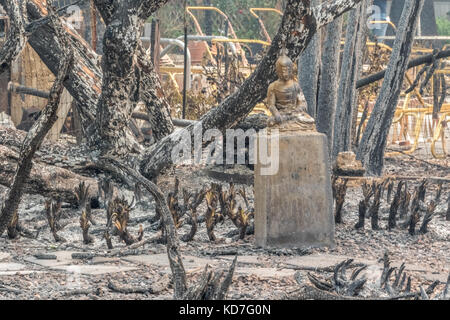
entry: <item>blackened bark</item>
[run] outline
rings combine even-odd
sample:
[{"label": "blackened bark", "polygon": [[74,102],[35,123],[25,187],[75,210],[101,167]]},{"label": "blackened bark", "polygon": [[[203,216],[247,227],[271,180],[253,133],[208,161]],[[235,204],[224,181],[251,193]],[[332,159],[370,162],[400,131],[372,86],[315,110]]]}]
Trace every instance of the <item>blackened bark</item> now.
[{"label": "blackened bark", "polygon": [[320,83],[318,95],[316,122],[317,131],[327,135],[328,141],[328,146],[329,154],[331,154],[332,146],[334,117],[336,108],[337,96],[340,50],[340,45],[343,23],[343,17],[339,17],[326,27],[326,34],[324,47],[322,55],[322,64],[320,78]]},{"label": "blackened bark", "polygon": [[[32,164],[32,168],[29,176],[26,180],[23,186],[23,192],[29,194],[38,194],[48,198],[60,198],[64,201],[74,205],[78,202],[74,192],[74,186],[79,184],[82,181],[90,187],[89,192],[89,197],[95,196],[97,192],[97,182],[94,178],[90,178],[76,174],[72,171],[55,166],[46,164],[35,160]],[[0,145],[0,185],[11,187],[20,158],[20,154],[12,149]]]},{"label": "blackened bark", "polygon": [[[422,35],[437,35],[437,30],[435,14],[435,8],[434,4],[435,0],[425,0],[423,9],[420,15],[421,21],[421,29],[420,31]],[[392,22],[398,27],[400,22],[401,15],[405,4],[405,0],[396,0],[392,2],[391,10],[389,15]],[[392,28],[388,27],[386,35],[390,36],[394,36],[395,32]],[[443,47],[441,41],[433,41],[436,47]],[[394,41],[390,40],[385,43],[392,47]]]},{"label": "blackened bark", "polygon": [[383,186],[380,182],[373,187],[375,188],[374,195],[374,199],[372,205],[369,210],[369,215],[371,218],[371,226],[373,230],[380,230],[379,226],[378,221],[379,223],[379,214],[378,216],[380,205],[381,199],[381,195]]},{"label": "blackened bark", "polygon": [[59,20],[49,7],[50,18],[57,35],[60,49],[64,52],[63,60],[60,61],[60,70],[51,89],[50,94],[46,108],[42,111],[40,116],[28,133],[23,143],[21,150],[17,168],[11,188],[8,193],[4,206],[2,209],[0,219],[0,236],[5,231],[13,216],[17,211],[23,192],[23,188],[30,175],[32,167],[32,159],[35,153],[39,148],[46,135],[53,125],[57,120],[57,113],[60,99],[63,89],[63,82],[67,75],[73,60],[73,55],[70,49],[68,41],[65,37],[65,33]]},{"label": "blackened bark", "polygon": [[[74,61],[73,66],[69,71],[68,76],[64,82],[64,86],[77,102],[77,110],[81,120],[82,129],[85,137],[92,141],[96,140],[95,127],[96,107],[101,91],[100,86],[102,79],[101,71],[98,65],[98,56],[90,47],[67,22],[61,21],[67,34],[70,36],[70,44],[72,48],[74,56]],[[63,57],[64,53],[58,45],[57,38],[53,26],[46,24],[38,28],[29,38],[29,43],[52,73],[57,74],[59,69],[59,64]],[[31,0],[26,2],[29,19],[33,21],[44,18],[47,14],[47,10],[40,0]]]},{"label": "blackened bark", "polygon": [[138,153],[141,149],[128,126],[137,98],[132,97],[136,90],[137,82],[135,71],[136,53],[143,21],[139,20],[137,8],[129,1],[114,1],[108,7],[112,7],[110,18],[105,20],[106,26],[103,42],[103,49],[104,53],[102,61],[103,76],[102,91],[97,107],[96,123],[99,134],[98,146],[102,154],[116,154],[122,156],[131,153]]},{"label": "blackened bark", "polygon": [[[315,118],[317,113],[317,93],[318,89],[321,60],[321,36],[320,32],[316,32],[309,44],[300,57],[298,64],[298,79],[307,103],[307,110],[308,114]],[[321,0],[312,0],[312,5],[316,6],[320,4]]]},{"label": "blackened bark", "polygon": [[397,190],[391,205],[389,213],[388,222],[388,230],[390,230],[396,227],[396,220],[398,208],[399,207],[402,194],[402,189],[404,182],[400,181],[397,187]]},{"label": "blackened bark", "polygon": [[[96,109],[101,92],[101,85],[103,80],[103,76],[99,61],[99,57],[90,46],[67,22],[62,21],[65,30],[70,37],[71,45],[74,52],[74,63],[64,83],[65,87],[77,102],[76,106],[81,119],[83,134],[91,143],[93,148],[96,148],[96,144],[100,139],[95,123],[97,111]],[[57,44],[54,28],[50,25],[46,24],[41,24],[33,33],[29,39],[29,43],[38,54],[47,67],[56,75],[58,73],[59,63],[63,54]],[[26,6],[29,19],[33,22],[37,20],[45,18],[47,14],[47,10],[40,0],[31,0],[26,2]],[[160,99],[155,101],[152,107],[153,112],[164,111],[168,103],[159,94],[155,85],[155,91],[154,96],[160,96]],[[110,1],[97,0],[96,5],[103,4],[101,13],[104,21],[110,21],[110,13],[107,12],[111,7]],[[168,0],[161,0],[159,1],[153,1],[149,8],[157,9]],[[154,79],[155,76],[154,71],[146,69],[144,72]],[[163,128],[171,126],[171,123],[167,124],[162,122],[158,124]],[[0,0],[0,5],[5,6],[6,0]],[[159,126],[153,130],[158,134]],[[161,117],[161,121],[168,118]],[[161,101],[162,105],[158,105]]]},{"label": "blackened bark", "polygon": [[156,10],[167,2],[167,0],[149,1],[138,1],[134,0],[120,1],[95,0],[96,5],[106,24],[106,30],[104,38],[103,75],[102,95],[97,107],[97,124],[101,139],[100,149],[103,154],[108,153],[124,156],[130,153],[142,151],[140,146],[135,140],[128,127],[131,115],[137,102],[142,101],[149,113],[149,120],[152,125],[153,133],[157,140],[171,133],[173,129],[168,104],[164,97],[158,77],[154,72],[152,62],[147,61],[140,40],[140,31],[145,20]]},{"label": "blackened bark", "polygon": [[358,221],[355,225],[354,228],[357,229],[363,229],[365,224],[365,218],[367,209],[367,205],[366,201],[362,200],[359,202],[358,213]]},{"label": "blackened bark", "polygon": [[138,61],[139,67],[137,71],[139,75],[138,83],[139,89],[138,99],[145,105],[148,115],[148,121],[150,122],[154,138],[158,141],[170,134],[174,131],[174,126],[170,114],[170,106],[165,98],[159,77],[154,71],[154,67],[150,58],[146,56],[142,46],[139,46]]},{"label": "blackened bark", "polygon": [[334,124],[332,157],[335,158],[341,152],[351,150],[352,136],[352,127],[355,115],[357,93],[356,88],[356,83],[362,61],[362,54],[365,42],[365,32],[367,25],[366,13],[370,0],[363,0],[356,8],[350,12],[347,24],[346,39],[343,55],[343,59],[340,76],[339,87],[336,109],[336,114]]},{"label": "blackened bark", "polygon": [[[310,41],[316,30],[331,22],[357,4],[361,0],[337,0],[325,3],[315,8],[311,8],[306,1],[288,0],[279,31],[274,38],[271,46],[256,70],[242,85],[239,90],[223,101],[220,105],[209,112],[201,118],[197,125],[201,124],[203,131],[213,128],[221,130],[231,127],[244,119],[257,103],[265,98],[269,84],[276,80],[275,63],[281,50],[283,40],[285,40],[289,57],[295,62]],[[193,136],[194,125],[190,125],[185,131],[181,130],[173,133],[146,150],[140,169],[141,173],[148,178],[156,177],[160,171],[172,165],[171,152],[174,146],[178,144],[184,134],[189,134]]]},{"label": "blackened bark", "polygon": [[26,13],[20,0],[5,0],[3,5],[5,10],[9,17],[10,24],[6,41],[0,48],[0,74],[9,69],[11,64],[18,56],[23,49],[27,40],[25,34]]},{"label": "blackened bark", "polygon": [[431,221],[433,217],[435,208],[436,208],[436,204],[432,199],[427,208],[427,211],[423,219],[422,224],[419,230],[420,233],[424,234],[428,232],[428,225]]},{"label": "blackened bark", "polygon": [[378,98],[366,127],[357,152],[357,159],[361,160],[369,175],[380,175],[382,171],[384,162],[384,153],[388,135],[399,97],[404,75],[406,71],[414,37],[417,26],[417,19],[420,15],[425,0],[411,1],[406,2],[391,57],[388,66],[386,75]]}]

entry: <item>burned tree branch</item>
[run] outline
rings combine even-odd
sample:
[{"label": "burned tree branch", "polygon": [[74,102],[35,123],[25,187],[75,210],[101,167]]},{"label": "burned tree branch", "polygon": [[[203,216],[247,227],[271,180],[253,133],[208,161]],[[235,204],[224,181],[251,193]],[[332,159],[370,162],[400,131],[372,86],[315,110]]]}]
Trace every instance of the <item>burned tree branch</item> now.
[{"label": "burned tree branch", "polygon": [[28,133],[23,143],[13,183],[9,191],[5,205],[2,210],[0,218],[0,235],[4,232],[7,226],[10,222],[19,205],[23,192],[23,186],[29,178],[32,165],[32,159],[36,151],[40,146],[44,138],[57,119],[57,113],[60,99],[63,89],[63,83],[72,64],[73,55],[59,20],[54,14],[53,10],[49,6],[49,10],[53,27],[54,27],[59,40],[59,45],[61,49],[65,54],[63,59],[60,63],[60,69],[55,81],[51,89],[50,95],[47,106],[42,112],[40,116]]},{"label": "burned tree branch", "polygon": [[[382,71],[364,78],[357,81],[356,88],[358,89],[368,85],[372,83],[383,79],[387,71],[388,70],[384,70]],[[416,59],[412,60],[408,63],[407,69],[409,69],[425,64],[429,64],[431,63],[433,58],[433,54],[429,54]],[[436,55],[436,59],[443,59],[449,57],[450,57],[450,50],[443,50],[445,51],[441,51]]]},{"label": "burned tree branch", "polygon": [[[31,194],[39,194],[45,197],[50,197],[54,198],[59,197],[65,202],[76,205],[78,202],[72,187],[82,181],[89,186],[90,197],[94,196],[97,191],[97,181],[93,178],[81,176],[69,170],[36,161],[33,161],[29,178],[25,182],[23,186],[23,192]],[[0,144],[0,184],[10,188],[12,184],[19,161],[20,154]]]},{"label": "burned tree branch", "polygon": [[19,0],[5,0],[3,5],[10,19],[10,26],[6,41],[0,49],[0,74],[1,74],[10,67],[11,63],[15,60],[23,49],[27,41],[25,30],[27,15],[24,9],[24,3]]}]

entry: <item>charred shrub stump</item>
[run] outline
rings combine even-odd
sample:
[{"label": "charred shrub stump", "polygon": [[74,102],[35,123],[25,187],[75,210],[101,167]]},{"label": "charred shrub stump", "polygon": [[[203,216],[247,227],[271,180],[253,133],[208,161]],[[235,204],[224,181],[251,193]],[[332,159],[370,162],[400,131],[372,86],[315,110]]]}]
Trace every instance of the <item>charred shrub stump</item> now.
[{"label": "charred shrub stump", "polygon": [[186,292],[183,297],[184,300],[224,300],[231,285],[233,276],[235,270],[237,259],[237,255],[231,264],[230,268],[224,277],[224,271],[217,271],[209,270],[208,265],[206,266],[204,271],[197,283],[188,288]]},{"label": "charred shrub stump", "polygon": [[197,210],[198,206],[202,203],[207,192],[203,189],[193,195],[186,190],[183,190],[184,205],[188,207],[188,212],[186,213],[189,217],[189,219],[191,226],[190,232],[182,237],[182,241],[188,242],[193,240],[198,228],[198,217]]},{"label": "charred shrub stump", "polygon": [[356,230],[357,229],[364,228],[365,222],[366,213],[367,209],[369,206],[370,198],[374,195],[374,191],[371,185],[366,182],[368,181],[364,181],[362,185],[362,190],[364,198],[364,199],[360,201],[359,206],[359,214],[358,223],[354,226]]},{"label": "charred shrub stump", "polygon": [[80,226],[82,230],[83,238],[83,243],[85,244],[89,244],[94,242],[94,241],[93,237],[89,235],[90,222],[85,211],[82,211],[82,213],[80,219]]},{"label": "charred shrub stump", "polygon": [[104,234],[104,236],[107,246],[109,250],[112,250],[113,248],[112,240],[108,230],[106,230]]},{"label": "charred shrub stump", "polygon": [[167,198],[167,202],[168,206],[173,218],[175,225],[176,228],[178,228],[182,225],[181,219],[184,214],[184,210],[183,209],[179,203],[178,195],[179,193],[179,180],[176,176],[175,180],[174,191],[169,193]]},{"label": "charred shrub stump", "polygon": [[428,232],[427,226],[431,221],[433,217],[436,206],[436,203],[432,200],[431,200],[427,208],[427,210],[422,222],[422,224],[419,230],[420,233],[424,234]]},{"label": "charred shrub stump", "polygon": [[379,224],[379,214],[378,216],[379,211],[381,196],[383,185],[380,183],[374,183],[373,188],[374,186],[374,199],[372,205],[369,210],[369,215],[371,218],[371,226],[373,230],[378,230],[380,229]]},{"label": "charred shrub stump", "polygon": [[[390,230],[396,227],[396,219],[397,213],[401,198],[403,184],[405,183],[401,180],[398,184],[396,193],[392,202],[389,213],[388,222],[388,230]],[[389,195],[389,191],[388,189],[388,193]]]},{"label": "charred shrub stump", "polygon": [[359,203],[358,214],[358,221],[355,225],[354,228],[357,229],[364,229],[365,222],[365,218],[367,207],[367,203],[363,200],[362,199]]},{"label": "charred shrub stump", "polygon": [[390,181],[390,183],[388,180],[387,189],[387,195],[386,199],[387,203],[391,202],[391,197],[394,185],[394,181]]},{"label": "charred shrub stump", "polygon": [[60,225],[59,221],[61,217],[61,205],[62,205],[61,201],[54,202],[53,200],[47,200],[45,203],[46,214],[48,222],[50,229],[55,241],[58,242],[65,242],[66,240],[62,237],[56,233],[64,227]]},{"label": "charred shrub stump", "polygon": [[418,191],[418,200],[424,202],[426,193],[426,190],[428,186],[428,181],[425,179],[424,178],[419,186]]},{"label": "charred shrub stump", "polygon": [[239,193],[243,199],[246,205],[246,210],[245,210],[240,206],[239,205],[238,212],[238,220],[240,232],[239,235],[239,239],[244,239],[248,228],[250,223],[250,219],[254,218],[254,208],[251,208],[248,201],[245,190],[244,188],[243,188],[239,190]]},{"label": "charred shrub stump", "polygon": [[7,233],[8,239],[14,239],[18,238],[19,234],[19,226],[18,224],[19,220],[19,216],[16,209],[16,211],[13,216],[12,219],[7,228]]},{"label": "charred shrub stump", "polygon": [[128,232],[127,227],[130,217],[130,213],[133,208],[134,202],[134,197],[131,205],[124,199],[115,198],[110,204],[108,208],[109,213],[108,229],[112,226],[114,226],[116,231],[118,234],[120,239],[126,243],[126,245],[130,245],[142,238],[142,227],[138,235],[138,239],[135,238]]},{"label": "charred shrub stump", "polygon": [[441,198],[442,192],[442,190],[443,182],[441,182],[443,181],[439,182],[437,188],[434,202],[437,204],[437,202],[438,204]]},{"label": "charred shrub stump", "polygon": [[91,199],[89,197],[89,186],[86,185],[84,181],[83,180],[75,190],[75,194],[78,201],[78,208],[82,210],[82,214],[83,216],[83,212],[88,220],[92,225],[96,225],[96,224],[92,217]]},{"label": "charred shrub stump", "polygon": [[229,217],[233,223],[238,229],[240,226],[239,221],[237,204],[235,187],[233,182],[230,182],[229,189],[228,191],[224,190],[221,185],[217,187],[218,197],[221,209],[221,214],[225,217]]},{"label": "charred shrub stump", "polygon": [[[348,259],[339,263],[334,267],[333,274],[329,279],[323,280],[311,273],[307,274],[309,280],[314,286],[316,288],[323,292],[328,292],[334,296],[339,297],[351,297],[358,296],[367,281],[366,276],[360,276],[362,271],[366,270],[367,265],[359,266],[353,263],[353,259]],[[298,274],[295,275],[296,281],[301,285],[301,280]],[[355,268],[350,275],[346,275],[349,268]]]},{"label": "charred shrub stump", "polygon": [[408,222],[408,227],[409,225],[408,231],[410,235],[415,235],[415,228],[420,218],[419,210],[419,206],[415,206],[412,210],[410,218]]},{"label": "charred shrub stump", "polygon": [[340,178],[336,180],[335,185],[335,222],[338,223],[342,223],[342,211],[343,205],[345,201],[345,195],[346,197],[348,179],[342,179]]},{"label": "charred shrub stump", "polygon": [[217,210],[218,198],[216,188],[214,185],[205,195],[206,200],[207,208],[205,215],[206,224],[207,232],[210,241],[216,241],[216,237],[214,233],[214,228],[215,226],[221,218],[221,214]]},{"label": "charred shrub stump", "polygon": [[410,202],[411,194],[408,190],[407,183],[405,182],[404,186],[404,191],[402,194],[402,196],[400,202],[400,218],[404,218],[407,216],[409,204]]}]

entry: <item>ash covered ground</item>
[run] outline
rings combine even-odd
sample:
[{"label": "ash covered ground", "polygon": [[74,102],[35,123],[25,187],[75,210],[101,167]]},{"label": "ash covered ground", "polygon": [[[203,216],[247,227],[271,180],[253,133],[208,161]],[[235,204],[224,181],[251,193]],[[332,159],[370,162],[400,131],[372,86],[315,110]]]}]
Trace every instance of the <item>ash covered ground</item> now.
[{"label": "ash covered ground", "polygon": [[[360,184],[350,182],[343,209],[343,223],[335,225],[336,246],[332,248],[263,249],[255,246],[254,235],[248,235],[240,241],[236,228],[229,219],[217,225],[214,230],[217,239],[214,243],[209,240],[204,222],[199,224],[199,229],[193,241],[180,243],[189,285],[193,284],[202,274],[207,263],[214,268],[228,270],[234,256],[238,255],[238,263],[227,299],[286,299],[294,296],[299,287],[297,279],[307,279],[308,272],[323,280],[331,279],[334,273],[328,269],[349,258],[354,259],[354,263],[368,265],[361,273],[368,279],[358,296],[363,298],[389,297],[388,289],[380,287],[380,280],[383,270],[383,255],[388,252],[391,264],[397,270],[404,261],[406,276],[411,278],[411,291],[419,291],[420,286],[426,288],[434,282],[436,286],[431,298],[443,291],[450,271],[450,222],[445,219],[450,183],[443,182],[442,195],[426,234],[409,235],[408,230],[399,227],[389,232],[386,227],[390,204],[386,203],[386,195],[382,199],[380,210],[380,230],[371,230],[369,221],[361,231],[353,228],[358,219],[358,203],[363,198]],[[67,241],[56,243],[49,229],[45,211],[45,199],[38,195],[25,195],[19,209],[21,224],[33,233],[38,235],[36,239],[21,236],[15,240],[9,240],[4,234],[0,239],[0,299],[173,299],[173,289],[165,245],[157,242],[147,244],[130,252],[117,236],[113,237],[114,250],[108,250],[103,235],[106,222],[105,208],[93,209],[93,216],[96,223],[89,230],[95,241],[88,245],[83,244],[79,209],[63,205],[61,222],[66,226],[57,233]],[[420,183],[420,179],[437,177],[449,179],[448,160],[434,160],[427,163],[408,157],[386,158],[385,174],[408,177],[408,187],[412,189]],[[221,168],[178,166],[159,178],[158,183],[166,195],[173,190],[175,176],[180,179],[180,187],[194,191],[214,183],[219,183],[228,188],[227,175],[223,179],[212,178],[211,169],[221,172]],[[141,218],[155,216],[155,206],[151,198],[144,196],[143,200],[133,209],[128,229],[132,235],[136,235],[141,224],[144,230],[144,239],[157,235],[157,224]],[[240,180],[251,179],[252,171],[242,166],[226,171]],[[437,183],[430,180],[425,199],[425,204],[435,197]],[[235,188],[245,188],[250,205],[253,206],[253,187],[240,181]],[[190,224],[185,224],[177,231],[180,237],[190,231]],[[139,289],[143,292],[127,293],[119,292],[123,287]],[[121,188],[122,193],[130,202],[134,193]],[[203,202],[198,209],[199,216],[206,212],[206,206]],[[73,259],[74,254],[85,253],[84,259]],[[7,189],[0,186],[0,192],[4,195]],[[395,278],[395,270],[390,277]]]}]

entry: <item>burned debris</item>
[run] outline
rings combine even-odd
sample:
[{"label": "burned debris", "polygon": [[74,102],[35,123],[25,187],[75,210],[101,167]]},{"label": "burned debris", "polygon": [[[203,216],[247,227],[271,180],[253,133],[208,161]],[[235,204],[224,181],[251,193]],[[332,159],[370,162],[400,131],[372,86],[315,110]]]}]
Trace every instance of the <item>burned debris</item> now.
[{"label": "burned debris", "polygon": [[[380,261],[384,263],[379,277],[372,285],[371,289],[367,288],[369,281],[366,276],[368,266],[360,263],[354,263],[353,259],[344,260],[337,264],[331,271],[331,275],[307,272],[308,284],[300,272],[297,272],[295,278],[298,284],[301,288],[296,290],[294,295],[286,298],[295,299],[347,300],[360,300],[364,299],[377,300],[429,300],[433,294],[433,299],[440,300],[446,300],[448,295],[448,289],[450,278],[450,274],[440,293],[436,292],[437,287],[443,284],[438,281],[433,281],[425,290],[423,285],[417,285],[417,291],[412,291],[411,277],[407,272],[407,266],[404,262],[398,267],[392,267],[389,255],[386,251],[383,257]],[[354,269],[348,276],[348,269]]]},{"label": "burned debris", "polygon": [[[429,56],[413,45],[424,0],[405,2],[401,19],[396,24],[395,46],[386,41],[367,41],[366,9],[370,1],[357,0],[309,1],[276,1],[276,8],[263,8],[276,15],[268,28],[252,8],[261,28],[251,40],[242,37],[252,30],[235,31],[232,25],[244,15],[230,17],[207,0],[207,7],[182,7],[181,2],[164,0],[120,1],[80,1],[0,0],[0,234],[5,233],[1,258],[9,269],[2,276],[0,292],[8,298],[21,298],[25,293],[40,299],[39,286],[52,286],[56,298],[79,297],[93,299],[114,297],[213,300],[249,298],[282,297],[287,288],[295,287],[294,299],[449,299],[447,266],[438,259],[447,252],[449,212],[447,143],[449,110],[444,59],[450,57],[450,50],[434,48]],[[268,176],[261,173],[264,139],[276,170]],[[183,13],[186,41],[165,36],[178,37],[181,30],[164,27],[163,22],[178,23]],[[395,249],[402,264],[394,263],[387,251],[381,260],[376,261],[384,249]],[[434,270],[420,271],[408,267],[420,259]],[[423,144],[428,144],[434,160],[422,160]],[[343,20],[348,22],[344,47],[341,53]],[[225,181],[206,173],[221,168]],[[175,43],[184,49],[184,56],[171,52]],[[228,129],[240,133],[231,139],[223,138]],[[168,20],[163,8],[176,8]],[[188,146],[180,163],[180,145]],[[417,162],[411,168],[401,162],[405,159]],[[75,23],[67,10],[76,7]],[[260,151],[251,153],[253,139]],[[209,21],[206,33],[199,22]],[[256,40],[261,30],[267,41]],[[199,16],[188,10],[205,10]],[[211,14],[221,15],[216,23]],[[220,144],[228,152],[220,154]],[[385,78],[384,84],[373,82]]]}]

